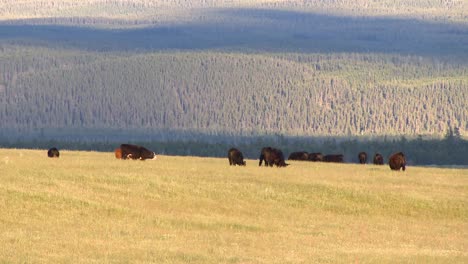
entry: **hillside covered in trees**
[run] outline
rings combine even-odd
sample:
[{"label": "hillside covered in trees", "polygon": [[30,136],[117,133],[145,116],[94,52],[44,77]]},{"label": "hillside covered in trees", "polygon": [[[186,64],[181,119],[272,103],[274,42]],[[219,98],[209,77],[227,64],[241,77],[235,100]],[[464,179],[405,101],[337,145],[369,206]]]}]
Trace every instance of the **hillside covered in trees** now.
[{"label": "hillside covered in trees", "polygon": [[[103,54],[92,52],[4,47],[2,54],[7,65],[2,65],[6,81],[2,89],[0,117],[8,128],[26,132],[42,128],[102,128],[131,130],[185,130],[210,134],[244,135],[281,134],[298,136],[353,135],[427,135],[445,133],[448,127],[460,127],[462,132],[467,129],[468,68],[412,57],[375,54],[264,54],[260,55],[218,52],[174,52],[135,54]],[[7,72],[15,68],[17,72]]]},{"label": "hillside covered in trees", "polygon": [[294,1],[252,0],[222,1],[98,0],[77,1],[67,0],[16,1],[0,0],[0,142],[8,141],[62,138],[68,140],[74,138],[95,141],[103,140],[148,139],[157,141],[202,139],[226,142],[227,138],[263,137],[261,136],[358,138],[409,137],[442,138],[448,130],[455,129],[462,138],[468,136],[468,8],[464,1],[453,0],[403,1]]}]

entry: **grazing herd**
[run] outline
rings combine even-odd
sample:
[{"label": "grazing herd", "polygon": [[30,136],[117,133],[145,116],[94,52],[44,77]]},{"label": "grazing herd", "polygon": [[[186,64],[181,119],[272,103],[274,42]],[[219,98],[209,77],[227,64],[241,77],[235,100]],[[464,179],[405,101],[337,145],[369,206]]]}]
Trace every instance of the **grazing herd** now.
[{"label": "grazing herd", "polygon": [[[313,153],[309,153],[305,151],[300,151],[296,152],[293,152],[289,155],[288,160],[323,162],[327,162],[344,163],[344,155],[340,154],[331,154],[325,155],[317,152]],[[264,161],[264,165],[272,167],[274,165],[278,167],[285,167],[289,165],[285,161],[284,156],[282,151],[278,149],[270,147],[264,147],[261,151],[259,159],[259,166],[261,166]],[[392,170],[398,170],[402,169],[404,172],[406,165],[406,160],[403,153],[399,152],[392,155],[389,160],[389,165]],[[242,154],[238,149],[231,148],[228,152],[229,165],[245,165]],[[374,155],[373,163],[376,165],[383,165],[384,161],[383,157],[379,152]],[[366,152],[360,152],[358,155],[359,164],[367,164],[368,156]],[[236,157],[241,157],[242,162],[241,164],[233,162],[234,152]]]},{"label": "grazing herd", "polygon": [[[293,152],[289,155],[288,160],[308,161],[321,162],[335,162],[340,163],[344,162],[344,156],[341,154],[334,154],[324,155],[321,153],[308,153],[304,151],[298,152]],[[379,153],[375,153],[373,160],[373,164],[378,165],[384,165],[384,157]],[[368,156],[366,152],[358,152],[358,160],[360,164],[366,164],[368,160]],[[400,152],[401,155],[403,155],[403,160],[402,164],[406,164],[406,161],[404,161],[404,155]]]},{"label": "grazing herd", "polygon": [[[116,158],[125,160],[129,159],[134,160],[145,160],[149,159],[153,160],[157,158],[156,153],[141,146],[129,144],[121,144],[114,152]],[[327,162],[344,163],[344,156],[341,154],[332,154],[324,155],[321,153],[310,153],[303,151],[292,152],[287,159],[291,160],[320,162]],[[280,149],[269,147],[265,147],[261,149],[259,160],[259,167],[263,165],[269,167],[285,167],[289,165],[285,161],[283,153]],[[389,163],[391,170],[401,170],[405,171],[406,167],[406,161],[405,156],[401,151],[390,156],[388,164]],[[234,166],[246,166],[242,152],[235,148],[228,149],[228,155],[229,165]],[[376,153],[373,160],[373,164],[378,165],[384,165],[384,158],[380,153]],[[47,155],[51,158],[59,158],[60,154],[57,148],[53,147],[48,150]],[[358,155],[359,164],[366,164],[368,156],[366,152],[360,152]]]}]

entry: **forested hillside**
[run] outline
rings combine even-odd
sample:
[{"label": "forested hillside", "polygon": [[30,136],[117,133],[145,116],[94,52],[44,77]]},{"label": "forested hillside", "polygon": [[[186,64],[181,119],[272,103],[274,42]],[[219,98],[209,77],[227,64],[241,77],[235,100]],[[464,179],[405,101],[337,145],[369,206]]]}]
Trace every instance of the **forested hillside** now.
[{"label": "forested hillside", "polygon": [[44,127],[79,127],[121,129],[130,131],[141,128],[147,130],[170,129],[196,131],[212,134],[250,135],[282,133],[289,135],[412,135],[445,133],[448,125],[466,131],[468,116],[468,72],[467,68],[409,57],[400,57],[372,54],[338,54],[325,56],[316,54],[265,54],[261,55],[211,52],[193,52],[149,53],[134,55],[126,55],[87,53],[76,53],[64,50],[35,49],[4,47],[1,55],[7,65],[2,65],[3,83],[0,117],[9,128],[16,128],[26,131]]},{"label": "forested hillside", "polygon": [[119,133],[122,137],[143,134],[153,134],[191,139],[193,135],[235,137],[276,135],[310,137],[358,137],[375,138],[400,136],[441,138],[450,129],[454,129],[463,137],[468,135],[468,22],[466,1],[360,1],[184,1],[114,0],[74,1],[68,0],[14,1],[0,0],[0,137],[4,139],[33,138],[38,135],[42,138],[74,134],[87,135]]}]

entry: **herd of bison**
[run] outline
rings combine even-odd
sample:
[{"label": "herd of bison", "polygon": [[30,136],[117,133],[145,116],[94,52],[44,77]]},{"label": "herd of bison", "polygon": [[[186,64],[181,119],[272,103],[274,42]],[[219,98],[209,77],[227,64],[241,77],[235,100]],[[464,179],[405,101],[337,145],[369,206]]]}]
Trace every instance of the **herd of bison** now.
[{"label": "herd of bison", "polygon": [[[115,157],[118,159],[129,159],[136,160],[157,159],[156,153],[141,146],[128,144],[121,144],[119,148],[115,149]],[[336,162],[340,163],[344,162],[344,156],[341,154],[323,155],[322,153],[310,153],[303,151],[299,152],[294,152],[289,155],[288,160],[293,160],[319,162]],[[285,161],[283,153],[280,149],[269,147],[263,147],[260,153],[259,160],[259,166],[262,166],[262,162],[265,166],[274,167],[272,166],[285,167],[289,165]],[[406,160],[404,155],[401,151],[390,156],[388,163],[391,169],[399,171],[401,169],[405,172]],[[242,152],[235,148],[228,149],[228,159],[231,166],[239,165],[244,167],[246,164]],[[378,165],[384,165],[384,159],[382,155],[376,152],[373,159],[373,164]],[[60,154],[57,148],[55,147],[48,150],[48,157],[54,158],[58,158]],[[359,152],[358,157],[359,163],[366,164],[368,157],[366,152]]]}]

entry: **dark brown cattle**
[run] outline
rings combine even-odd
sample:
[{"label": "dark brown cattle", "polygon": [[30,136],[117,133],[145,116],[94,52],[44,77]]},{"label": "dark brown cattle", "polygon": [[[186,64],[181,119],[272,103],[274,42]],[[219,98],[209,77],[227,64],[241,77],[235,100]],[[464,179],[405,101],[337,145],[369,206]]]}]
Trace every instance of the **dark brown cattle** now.
[{"label": "dark brown cattle", "polygon": [[120,147],[118,149],[117,147],[114,151],[114,152],[116,159],[122,159],[122,151]]},{"label": "dark brown cattle", "polygon": [[273,150],[271,147],[265,147],[263,148],[262,148],[259,158],[259,166],[261,166],[263,161],[265,161],[265,166],[269,166],[269,165],[266,159],[265,160],[265,156]]},{"label": "dark brown cattle", "polygon": [[54,148],[50,148],[47,153],[48,157],[53,158],[59,158],[60,154],[57,148],[53,147]]},{"label": "dark brown cattle", "polygon": [[316,162],[320,162],[324,160],[324,157],[322,153],[309,153],[309,155],[308,160],[311,161]]},{"label": "dark brown cattle", "polygon": [[244,166],[246,165],[246,161],[245,163],[242,152],[235,148],[232,148],[228,150],[228,156],[229,164],[232,166],[238,165],[240,166]]},{"label": "dark brown cattle", "polygon": [[285,161],[284,156],[282,151],[278,149],[273,149],[269,156],[266,157],[266,158],[271,167],[272,166],[274,165],[278,167],[285,167],[289,165],[290,164],[286,164]]},{"label": "dark brown cattle", "polygon": [[399,171],[401,168],[404,172],[405,171],[406,165],[406,160],[404,155],[401,151],[390,156],[389,161],[389,165],[391,169],[391,170],[395,170]]},{"label": "dark brown cattle", "polygon": [[304,161],[308,160],[309,155],[308,154],[308,153],[304,151],[299,151],[301,152],[294,152],[289,155],[288,160],[297,160]]},{"label": "dark brown cattle", "polygon": [[344,156],[341,154],[332,154],[328,155],[325,155],[323,159],[323,161],[328,162],[333,162],[340,163],[344,162]]},{"label": "dark brown cattle", "polygon": [[120,147],[121,151],[122,159],[131,159],[135,160],[139,159],[141,160],[152,159],[156,159],[157,157],[155,153],[141,146],[134,145],[128,144],[122,144]]},{"label": "dark brown cattle", "polygon": [[367,162],[367,153],[365,152],[360,152],[358,155],[359,163],[362,164],[366,164]]},{"label": "dark brown cattle", "polygon": [[265,166],[270,166],[271,168],[274,164],[278,167],[285,167],[289,165],[290,164],[286,164],[284,160],[284,156],[281,150],[269,147],[266,147],[261,150],[259,165],[260,167],[262,163],[262,161],[265,161]]},{"label": "dark brown cattle", "polygon": [[373,162],[376,165],[382,165],[384,164],[384,160],[382,155],[380,153],[376,153],[374,157]]}]

